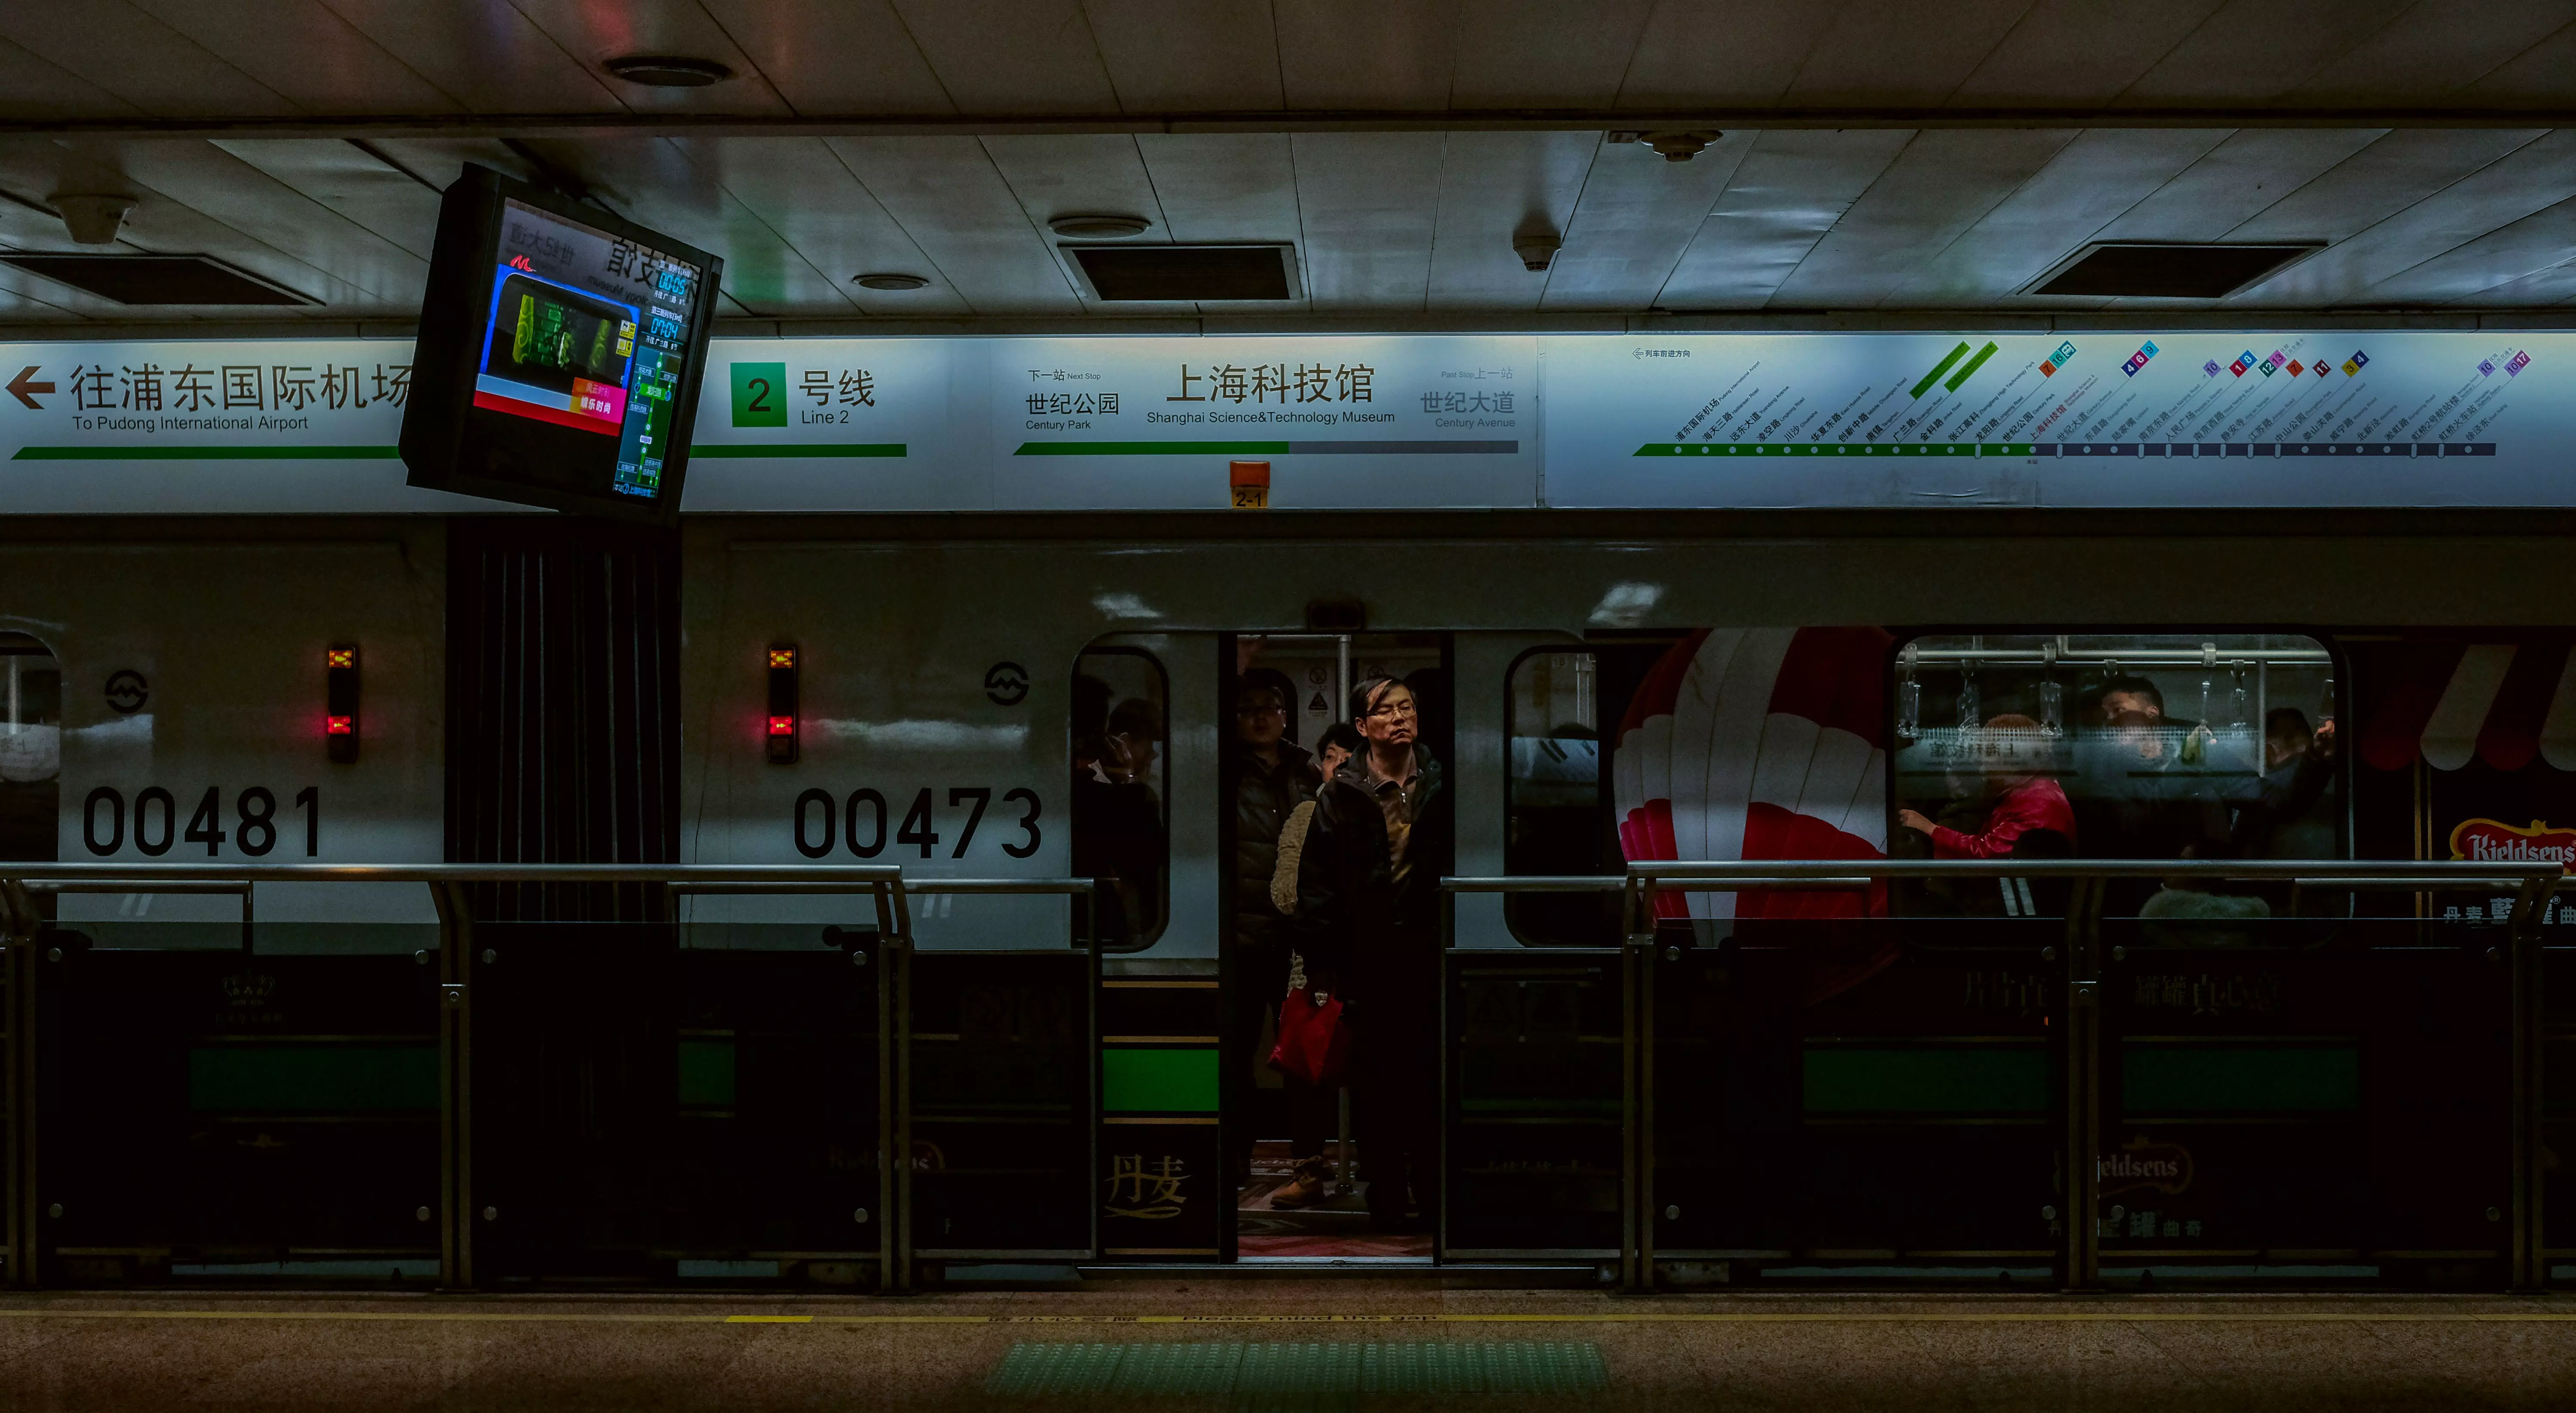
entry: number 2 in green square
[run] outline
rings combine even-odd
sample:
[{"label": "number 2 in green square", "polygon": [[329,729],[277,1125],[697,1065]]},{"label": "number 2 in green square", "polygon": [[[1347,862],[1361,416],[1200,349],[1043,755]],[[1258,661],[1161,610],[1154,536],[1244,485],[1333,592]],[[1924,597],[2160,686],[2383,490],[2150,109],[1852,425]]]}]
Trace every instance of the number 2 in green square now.
[{"label": "number 2 in green square", "polygon": [[731,424],[735,427],[785,427],[787,422],[785,364],[781,363],[736,363],[730,364]]}]

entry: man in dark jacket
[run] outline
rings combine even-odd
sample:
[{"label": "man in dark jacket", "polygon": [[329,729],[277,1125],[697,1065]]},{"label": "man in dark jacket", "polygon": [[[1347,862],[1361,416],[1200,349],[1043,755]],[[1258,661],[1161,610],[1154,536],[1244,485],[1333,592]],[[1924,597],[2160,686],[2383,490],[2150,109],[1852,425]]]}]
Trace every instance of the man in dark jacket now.
[{"label": "man in dark jacket", "polygon": [[1300,951],[1338,987],[1355,1040],[1351,1089],[1372,1221],[1384,1229],[1407,1223],[1407,1189],[1426,1226],[1436,1221],[1438,1144],[1439,880],[1450,867],[1453,833],[1439,765],[1419,744],[1420,723],[1413,693],[1400,681],[1377,678],[1354,691],[1350,710],[1369,750],[1348,762],[1324,788],[1303,848],[1296,923]]},{"label": "man in dark jacket", "polygon": [[[1246,1178],[1257,1134],[1252,1120],[1257,1068],[1268,1059],[1260,1044],[1265,1022],[1277,1014],[1289,980],[1291,943],[1284,919],[1270,897],[1281,831],[1290,813],[1310,796],[1315,784],[1309,753],[1285,739],[1289,704],[1275,684],[1252,678],[1239,684],[1235,699],[1234,819],[1231,981],[1235,1030],[1227,1045],[1227,1081],[1234,1091],[1230,1111],[1239,1117],[1232,1158],[1238,1182]],[[1320,1155],[1324,1143],[1319,1135],[1299,1134],[1313,1148],[1299,1147],[1296,1157]]]}]

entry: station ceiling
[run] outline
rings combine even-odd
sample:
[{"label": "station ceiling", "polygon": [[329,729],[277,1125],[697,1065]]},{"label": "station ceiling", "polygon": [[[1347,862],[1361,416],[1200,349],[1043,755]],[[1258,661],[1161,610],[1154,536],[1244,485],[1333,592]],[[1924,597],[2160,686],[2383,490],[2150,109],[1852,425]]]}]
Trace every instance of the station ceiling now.
[{"label": "station ceiling", "polygon": [[[1710,313],[1919,311],[2312,314],[2352,311],[2547,311],[2576,300],[2576,0],[2173,0],[1914,0],[1590,0],[661,0],[54,0],[0,7],[0,248],[73,252],[57,198],[117,194],[134,200],[118,249],[210,254],[317,301],[299,310],[122,306],[0,264],[0,324],[403,321],[418,309],[440,188],[469,160],[565,186],[725,257],[730,316],[857,327],[1094,324],[1139,315],[1432,323]],[[1146,218],[1139,242],[1291,242],[1303,289],[1288,305],[1101,304],[1071,278],[1049,220],[1105,212]],[[2218,303],[2047,298],[2022,292],[2091,241],[2319,241],[2321,251]],[[609,62],[638,54],[708,59],[732,76],[699,89],[648,88],[611,76]],[[1685,162],[1632,135],[1722,133]],[[1546,271],[1524,269],[1515,235],[1562,239]],[[862,289],[863,273],[921,274],[916,291]]]}]

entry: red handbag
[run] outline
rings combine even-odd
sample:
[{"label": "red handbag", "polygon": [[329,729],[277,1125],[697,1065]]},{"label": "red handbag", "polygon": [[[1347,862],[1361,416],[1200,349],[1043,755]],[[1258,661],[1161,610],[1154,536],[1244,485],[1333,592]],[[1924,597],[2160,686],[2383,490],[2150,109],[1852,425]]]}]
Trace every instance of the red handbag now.
[{"label": "red handbag", "polygon": [[1318,1088],[1337,1087],[1343,1080],[1350,1049],[1350,1032],[1342,1019],[1343,1003],[1331,993],[1291,990],[1282,1003],[1277,1026],[1278,1041],[1269,1060],[1274,1070]]}]

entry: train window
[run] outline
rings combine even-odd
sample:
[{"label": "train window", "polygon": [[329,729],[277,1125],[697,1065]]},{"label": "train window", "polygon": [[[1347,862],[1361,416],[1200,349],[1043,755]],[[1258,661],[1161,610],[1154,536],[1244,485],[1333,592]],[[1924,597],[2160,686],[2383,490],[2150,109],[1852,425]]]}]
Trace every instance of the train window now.
[{"label": "train window", "polygon": [[25,634],[0,633],[0,673],[5,673],[5,699],[0,705],[0,808],[0,860],[51,861],[57,857],[62,688],[61,669],[46,646]]},{"label": "train window", "polygon": [[1072,695],[1070,816],[1072,874],[1097,880],[1096,921],[1105,951],[1135,951],[1149,947],[1161,934],[1168,911],[1169,835],[1168,798],[1168,681],[1159,660],[1140,648],[1098,646],[1077,658]]},{"label": "train window", "polygon": [[[2336,734],[2335,668],[2328,648],[2310,637],[2275,634],[1989,634],[1923,636],[1900,646],[1891,698],[1895,809],[1889,833],[1893,857],[2070,856],[2104,858],[2280,859],[2341,857],[2345,852],[2344,788]],[[2145,879],[2105,900],[2114,912],[2128,912],[2158,890]]]},{"label": "train window", "polygon": [[[1618,875],[1626,867],[1612,796],[1614,736],[1603,723],[1617,724],[1650,668],[1672,647],[1671,639],[1659,639],[1527,652],[1508,672],[1505,869],[1509,875]],[[1620,940],[1616,897],[1580,894],[1531,894],[1506,897],[1505,916],[1515,936],[1526,945],[1607,946]]]}]

